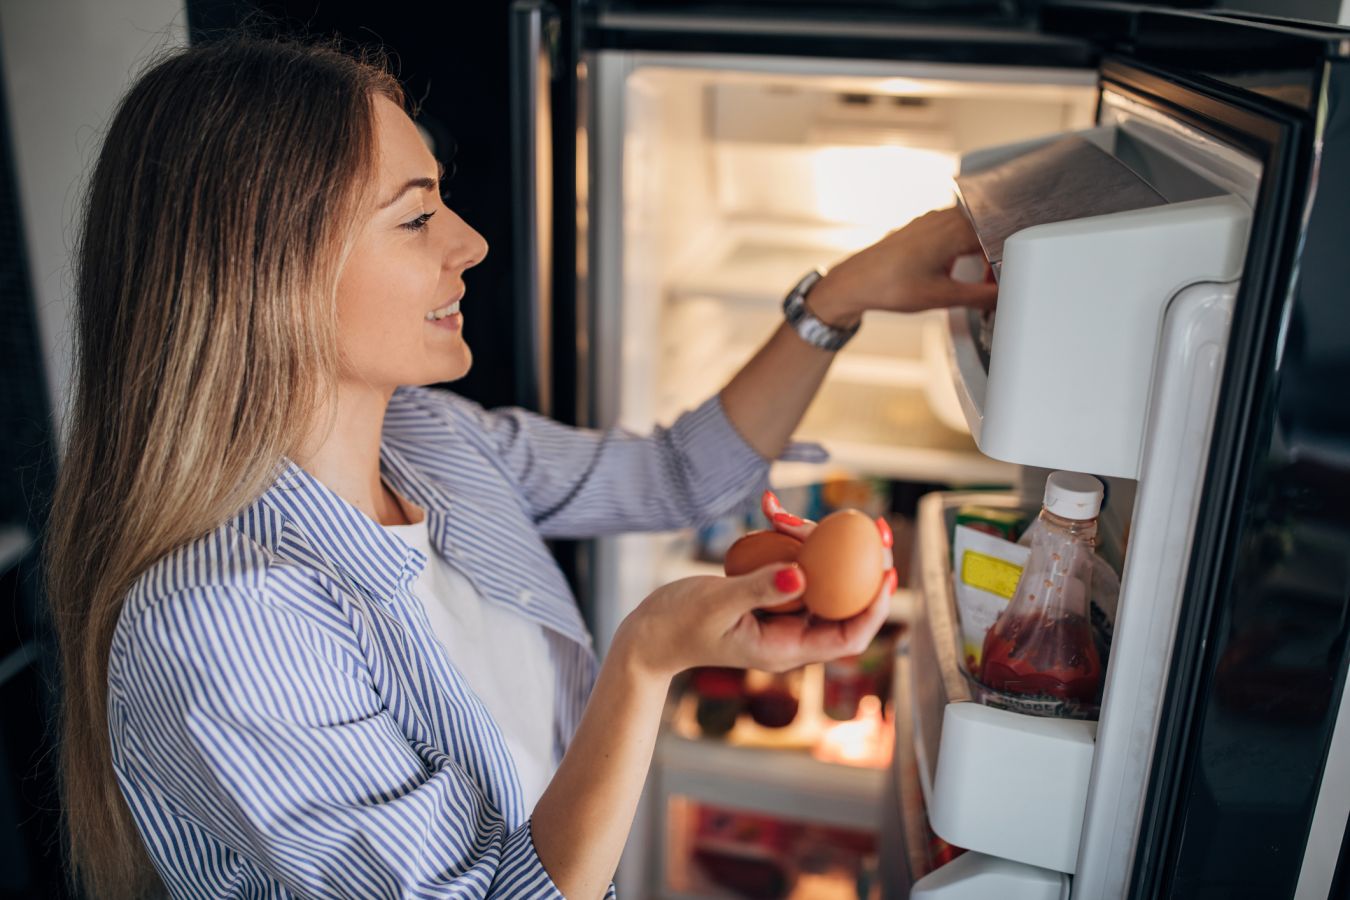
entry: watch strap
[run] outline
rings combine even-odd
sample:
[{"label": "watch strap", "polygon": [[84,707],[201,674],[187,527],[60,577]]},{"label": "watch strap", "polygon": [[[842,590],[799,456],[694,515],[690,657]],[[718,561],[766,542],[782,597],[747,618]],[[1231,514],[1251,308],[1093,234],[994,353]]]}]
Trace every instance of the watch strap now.
[{"label": "watch strap", "polygon": [[813,269],[805,275],[787,295],[783,302],[783,312],[787,321],[805,342],[825,351],[836,351],[845,345],[857,332],[859,324],[845,329],[827,324],[812,313],[806,303],[807,294],[824,275],[819,269]]}]

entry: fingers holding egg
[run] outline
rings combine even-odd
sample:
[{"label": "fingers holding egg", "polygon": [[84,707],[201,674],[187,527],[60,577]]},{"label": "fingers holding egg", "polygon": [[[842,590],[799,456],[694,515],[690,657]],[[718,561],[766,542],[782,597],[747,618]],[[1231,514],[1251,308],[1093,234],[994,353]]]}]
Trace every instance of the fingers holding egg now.
[{"label": "fingers holding egg", "polygon": [[[889,549],[885,545],[884,534],[876,523],[854,510],[841,510],[827,517],[810,531],[805,542],[779,531],[752,532],[739,540],[727,551],[724,567],[728,575],[741,575],[773,563],[798,562],[806,576],[807,590],[801,599],[764,609],[768,612],[794,612],[804,606],[817,616],[829,620],[849,619],[867,608],[880,590],[886,571],[891,570]],[[772,496],[766,492],[765,505],[769,510]]]},{"label": "fingers holding egg", "polygon": [[[728,576],[741,576],[770,564],[795,562],[802,546],[802,542],[789,535],[774,531],[755,531],[747,534],[731,545],[724,558],[724,570]],[[801,598],[794,598],[784,603],[760,608],[765,612],[774,613],[796,612],[804,607]]]},{"label": "fingers holding egg", "polygon": [[776,495],[770,490],[766,490],[761,497],[761,511],[774,530],[793,537],[804,542],[815,529],[816,523],[793,514],[784,509]]}]

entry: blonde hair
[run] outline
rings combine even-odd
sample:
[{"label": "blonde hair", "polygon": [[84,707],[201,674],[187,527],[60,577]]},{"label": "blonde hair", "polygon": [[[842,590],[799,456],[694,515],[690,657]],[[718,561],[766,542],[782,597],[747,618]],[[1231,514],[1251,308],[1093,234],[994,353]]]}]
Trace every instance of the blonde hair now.
[{"label": "blonde hair", "polygon": [[139,898],[162,890],[113,773],[106,709],[109,648],[126,594],[136,579],[167,553],[208,532],[252,502],[275,479],[282,457],[298,448],[311,417],[332,394],[337,362],[335,289],[373,166],[373,98],[380,94],[403,104],[403,93],[379,57],[357,58],[333,47],[236,37],[175,53],[149,67],[121,102],[106,136],[88,191],[76,261],[76,383],[46,543],[48,590],[60,643],[62,662],[61,774],[71,876],[95,898]]}]

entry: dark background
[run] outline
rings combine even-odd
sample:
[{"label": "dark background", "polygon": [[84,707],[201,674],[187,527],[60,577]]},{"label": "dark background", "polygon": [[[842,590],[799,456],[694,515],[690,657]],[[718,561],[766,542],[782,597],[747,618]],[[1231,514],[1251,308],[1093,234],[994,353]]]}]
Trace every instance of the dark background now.
[{"label": "dark background", "polygon": [[419,4],[305,0],[205,0],[187,3],[191,39],[195,42],[243,26],[258,32],[324,39],[336,36],[347,42],[384,47],[390,54],[391,68],[419,109],[418,121],[436,138],[436,154],[452,176],[448,180],[449,205],[487,240],[490,250],[484,262],[466,273],[465,335],[474,350],[474,366],[466,377],[455,383],[456,390],[490,407],[518,402],[520,386],[511,363],[517,323],[512,306],[513,255],[511,225],[511,138],[509,108],[508,0],[475,0],[443,8]]}]

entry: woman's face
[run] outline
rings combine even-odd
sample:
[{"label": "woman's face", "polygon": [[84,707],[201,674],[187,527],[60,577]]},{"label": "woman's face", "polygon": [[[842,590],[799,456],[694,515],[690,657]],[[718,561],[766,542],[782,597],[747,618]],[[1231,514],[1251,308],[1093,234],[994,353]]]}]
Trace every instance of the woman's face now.
[{"label": "woman's face", "polygon": [[473,356],[463,337],[463,316],[457,307],[464,294],[463,272],[483,260],[488,248],[483,238],[441,202],[438,165],[410,118],[393,102],[380,95],[375,99],[375,184],[372,198],[368,201],[355,243],[340,275],[337,290],[338,332],[342,381],[389,391],[401,385],[422,385],[458,379],[468,372]]}]

